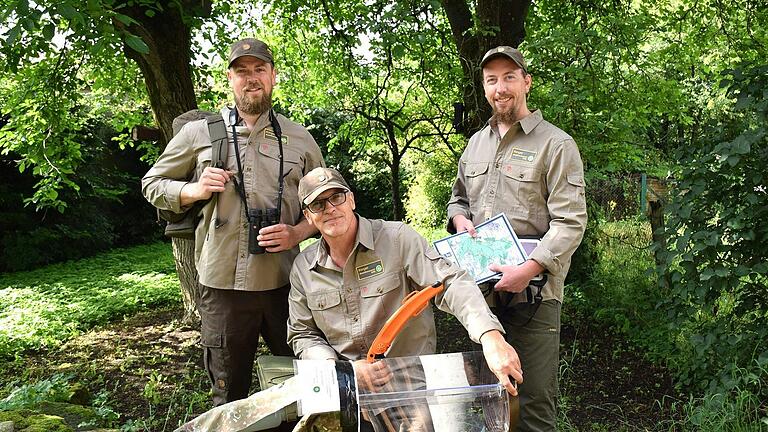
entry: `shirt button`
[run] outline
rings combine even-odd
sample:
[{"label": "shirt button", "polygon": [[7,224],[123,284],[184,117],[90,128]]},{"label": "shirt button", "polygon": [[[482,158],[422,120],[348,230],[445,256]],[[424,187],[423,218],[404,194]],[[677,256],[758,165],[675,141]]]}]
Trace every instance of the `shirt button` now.
[{"label": "shirt button", "polygon": [[383,293],[381,292],[383,291],[381,287],[377,288],[377,292],[379,293]]},{"label": "shirt button", "polygon": [[319,306],[321,308],[325,307],[324,306],[324,304],[323,303],[319,303],[318,307]]},{"label": "shirt button", "polygon": [[525,174],[520,173],[518,177],[521,179],[523,179],[524,175]]},{"label": "shirt button", "polygon": [[494,191],[492,190],[490,190],[489,193],[489,195],[494,195]]},{"label": "shirt button", "polygon": [[243,258],[245,258],[245,254],[243,253],[241,253],[240,257]]},{"label": "shirt button", "polygon": [[358,316],[356,315],[353,317],[353,321],[356,322],[358,321]]}]

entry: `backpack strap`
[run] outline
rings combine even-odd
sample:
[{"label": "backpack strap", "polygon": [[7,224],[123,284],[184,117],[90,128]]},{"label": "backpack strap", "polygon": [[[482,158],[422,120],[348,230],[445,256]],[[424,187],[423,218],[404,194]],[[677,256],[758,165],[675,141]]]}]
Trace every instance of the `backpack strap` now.
[{"label": "backpack strap", "polygon": [[211,143],[212,158],[211,159],[211,166],[218,168],[225,168],[229,148],[226,127],[222,114],[214,114],[206,117]]}]

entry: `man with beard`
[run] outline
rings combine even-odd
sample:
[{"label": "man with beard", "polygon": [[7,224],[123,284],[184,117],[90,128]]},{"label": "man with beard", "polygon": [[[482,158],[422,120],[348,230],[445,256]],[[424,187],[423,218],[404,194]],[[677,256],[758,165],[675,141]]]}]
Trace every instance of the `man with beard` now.
[{"label": "man with beard", "polygon": [[[459,162],[458,173],[447,209],[449,233],[467,231],[473,236],[477,235],[474,226],[500,213],[505,213],[518,236],[540,237],[540,243],[529,255],[529,259],[521,265],[491,265],[490,269],[503,274],[499,281],[481,287],[486,294],[486,299],[505,326],[507,340],[517,350],[526,379],[520,386],[520,417],[517,431],[552,431],[556,429],[556,406],[560,319],[564,280],[570,265],[571,256],[581,241],[586,224],[583,166],[576,144],[570,136],[543,119],[541,111],[528,109],[526,100],[532,81],[522,54],[516,49],[506,46],[490,49],[481,60],[485,97],[493,109],[493,115],[485,127],[473,135]],[[547,280],[540,292],[530,285],[532,279],[541,272],[547,274]]]},{"label": "man with beard", "polygon": [[[231,45],[227,76],[235,101],[235,108],[225,107],[220,111],[227,129],[229,149],[221,167],[211,166],[212,151],[207,120],[188,122],[169,143],[159,159],[142,180],[143,193],[155,207],[179,213],[198,201],[210,199],[202,210],[202,220],[195,231],[196,261],[202,293],[198,308],[201,318],[201,340],[204,350],[204,363],[212,385],[214,404],[218,405],[246,397],[250,386],[254,359],[260,334],[274,355],[293,355],[287,344],[286,325],[288,314],[289,273],[300,242],[318,231],[303,218],[298,192],[298,181],[309,171],[324,164],[320,149],[305,128],[271,110],[271,97],[276,78],[272,53],[269,47],[259,39],[246,38]],[[258,223],[248,210],[279,210],[280,220],[270,226]],[[255,251],[248,231],[252,229],[259,231],[255,240],[266,253]],[[197,172],[196,181],[188,181]]]}]

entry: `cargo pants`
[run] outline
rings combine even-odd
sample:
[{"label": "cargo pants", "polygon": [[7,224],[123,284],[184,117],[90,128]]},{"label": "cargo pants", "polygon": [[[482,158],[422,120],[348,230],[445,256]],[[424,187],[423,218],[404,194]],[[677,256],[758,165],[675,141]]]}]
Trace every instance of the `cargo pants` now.
[{"label": "cargo pants", "polygon": [[293,356],[292,351],[287,344],[286,328],[288,316],[288,285],[274,290],[255,292],[217,289],[203,286],[199,309],[201,320],[201,342],[204,352],[204,365],[212,385],[213,399],[215,406],[247,397],[251,385],[254,361],[258,346],[260,334],[266,343],[272,355]]}]

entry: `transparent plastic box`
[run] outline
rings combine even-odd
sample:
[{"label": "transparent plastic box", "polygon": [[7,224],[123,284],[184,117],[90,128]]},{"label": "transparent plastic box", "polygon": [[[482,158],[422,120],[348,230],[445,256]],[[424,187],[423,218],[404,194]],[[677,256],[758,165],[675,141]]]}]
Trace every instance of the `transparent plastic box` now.
[{"label": "transparent plastic box", "polygon": [[383,385],[372,385],[360,377],[356,377],[359,409],[362,418],[371,423],[376,432],[423,431],[456,432],[507,432],[510,423],[508,393],[498,382],[498,378],[489,370],[481,352],[470,352],[386,359],[379,360],[379,367],[386,367],[391,374],[391,378]]}]

